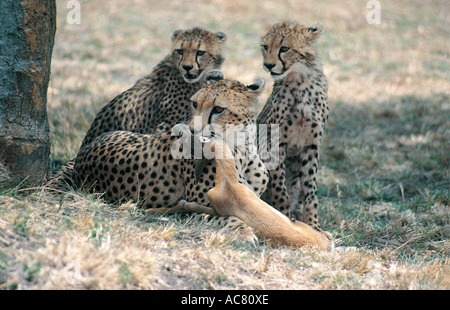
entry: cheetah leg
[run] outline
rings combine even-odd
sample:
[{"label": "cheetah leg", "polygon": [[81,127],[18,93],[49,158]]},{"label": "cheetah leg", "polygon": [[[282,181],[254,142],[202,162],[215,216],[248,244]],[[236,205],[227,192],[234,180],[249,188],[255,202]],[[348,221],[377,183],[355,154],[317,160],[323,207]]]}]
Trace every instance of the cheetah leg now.
[{"label": "cheetah leg", "polygon": [[75,161],[74,159],[69,161],[65,164],[58,170],[52,175],[50,177],[48,183],[47,181],[47,186],[53,188],[65,190],[75,188],[74,171],[74,167]]},{"label": "cheetah leg", "polygon": [[[217,215],[213,208],[202,205],[195,202],[190,202],[184,201],[184,206],[183,207],[185,211],[189,212],[193,212],[204,213],[212,215]],[[179,204],[183,202],[183,201],[180,201]]]},{"label": "cheetah leg", "polygon": [[299,175],[301,191],[303,195],[302,199],[304,208],[294,210],[296,219],[300,220],[308,224],[317,230],[321,231],[318,216],[317,180],[318,154],[318,149],[310,149],[300,155],[301,162]]},{"label": "cheetah leg", "polygon": [[157,213],[168,214],[182,211],[189,212],[195,212],[204,213],[212,215],[217,215],[217,214],[212,208],[204,206],[195,202],[188,202],[185,200],[180,200],[175,207],[149,209],[145,211],[146,213],[151,214]]},{"label": "cheetah leg", "polygon": [[261,195],[261,199],[278,210],[284,215],[289,216],[289,206],[290,208],[289,200],[289,196],[286,185],[286,166],[285,161],[286,157],[286,153],[284,148],[280,148],[278,156],[279,156],[279,164],[275,167],[271,167],[271,170],[268,170],[269,176],[269,182],[267,186],[267,190]]},{"label": "cheetah leg", "polygon": [[289,197],[290,210],[289,215],[290,218],[298,220],[297,214],[301,214],[303,211],[303,199],[302,188],[300,182],[300,173],[301,159],[297,156],[286,158],[286,184],[287,190]]},{"label": "cheetah leg", "polygon": [[253,228],[252,228],[236,217],[232,216],[226,217],[222,216],[218,216],[217,219],[218,225],[226,230],[233,231],[237,233],[240,239],[253,245],[257,245],[258,239]]},{"label": "cheetah leg", "polygon": [[[289,197],[290,209],[289,213],[289,217],[293,219],[298,219],[296,215],[299,212],[303,212],[303,207],[304,209],[303,202],[302,197],[303,197],[300,183],[300,179],[297,174],[295,178],[289,178],[293,176],[289,176],[288,175],[286,185],[287,183],[287,190]],[[289,171],[288,169],[287,173],[287,175]]]},{"label": "cheetah leg", "polygon": [[286,159],[287,188],[290,199],[290,217],[296,220],[298,220],[309,225],[316,230],[331,238],[331,234],[322,230],[319,223],[318,214],[317,181],[318,151],[316,148],[306,148],[307,151],[296,157]]},{"label": "cheetah leg", "polygon": [[277,169],[269,171],[271,182],[271,203],[268,203],[285,215],[289,217],[290,206],[289,199],[289,195],[287,190],[286,183],[285,163],[284,162],[279,165]]}]

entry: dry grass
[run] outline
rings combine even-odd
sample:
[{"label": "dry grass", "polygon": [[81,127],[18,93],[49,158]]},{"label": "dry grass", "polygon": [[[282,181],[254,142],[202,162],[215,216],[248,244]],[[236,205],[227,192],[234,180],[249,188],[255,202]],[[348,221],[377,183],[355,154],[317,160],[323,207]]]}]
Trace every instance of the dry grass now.
[{"label": "dry grass", "polygon": [[152,69],[167,52],[173,30],[198,25],[228,34],[227,58],[223,68],[225,75],[248,83],[261,76],[268,82],[261,103],[270,92],[272,82],[262,68],[258,40],[268,25],[287,18],[307,24],[320,22],[326,27],[319,46],[330,85],[329,93],[331,113],[322,148],[319,186],[318,190],[323,226],[334,234],[337,244],[348,248],[330,253],[308,250],[271,249],[263,244],[252,248],[200,217],[177,215],[166,217],[147,217],[132,202],[116,208],[106,204],[96,196],[83,193],[55,193],[46,189],[4,188],[0,190],[0,288],[19,289],[450,289],[449,128],[449,7],[446,1],[381,1],[381,24],[376,26],[366,23],[366,1],[272,1],[136,1],[82,1],[81,25],[66,24],[65,0],[58,1],[58,28],[53,57],[48,109],[51,126],[52,157],[64,160],[73,158],[96,112],[106,103]]}]

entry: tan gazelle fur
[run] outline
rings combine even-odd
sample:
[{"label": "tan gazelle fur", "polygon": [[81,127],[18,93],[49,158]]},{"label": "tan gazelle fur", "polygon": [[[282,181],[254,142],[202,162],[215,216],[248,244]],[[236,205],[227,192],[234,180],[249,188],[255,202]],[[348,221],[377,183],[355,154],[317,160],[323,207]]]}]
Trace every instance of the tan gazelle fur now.
[{"label": "tan gazelle fur", "polygon": [[325,235],[315,230],[309,226],[301,222],[293,222],[281,213],[263,201],[248,188],[238,182],[236,170],[233,158],[229,149],[225,142],[221,140],[214,140],[212,148],[215,153],[217,166],[216,174],[215,185],[207,194],[209,200],[218,214],[226,216],[234,216],[240,219],[254,229],[259,238],[266,239],[271,246],[287,246],[292,248],[296,248],[306,246],[317,246],[324,250],[331,250],[332,244]]},{"label": "tan gazelle fur", "polygon": [[305,223],[292,221],[280,212],[269,205],[262,200],[251,190],[238,182],[237,173],[233,156],[226,143],[220,139],[213,139],[211,149],[215,154],[215,161],[217,165],[216,172],[215,185],[212,189],[208,191],[207,196],[213,206],[212,210],[196,203],[180,203],[175,209],[193,212],[202,212],[224,216],[235,216],[254,229],[258,238],[266,240],[269,245],[274,247],[285,246],[292,248],[308,247],[312,247],[316,246],[323,250],[332,250],[333,244],[328,238],[326,233],[316,231]]}]

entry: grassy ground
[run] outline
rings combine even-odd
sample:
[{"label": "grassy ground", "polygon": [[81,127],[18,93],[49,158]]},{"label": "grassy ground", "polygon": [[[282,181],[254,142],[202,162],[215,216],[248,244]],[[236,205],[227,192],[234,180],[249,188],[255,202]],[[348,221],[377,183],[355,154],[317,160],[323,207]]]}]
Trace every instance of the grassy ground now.
[{"label": "grassy ground", "polygon": [[258,40],[268,26],[280,20],[291,19],[307,24],[321,22],[325,28],[319,46],[330,85],[329,93],[331,112],[322,147],[318,190],[323,227],[335,236],[336,244],[348,248],[330,253],[308,250],[273,249],[263,245],[251,247],[199,217],[176,216],[164,217],[147,217],[131,203],[118,208],[106,204],[98,197],[82,193],[55,193],[43,188],[29,189],[22,187],[0,189],[0,288],[9,289],[337,289],[450,289],[449,130],[450,126],[449,69],[449,6],[447,1],[381,1],[381,24],[372,26],[366,22],[366,1],[261,1],[107,1],[81,1],[81,25],[71,25],[66,22],[66,1],[58,0],[58,28],[53,56],[48,108],[52,143],[52,157],[64,160],[73,159],[96,112],[117,94],[125,90],[154,67],[167,54],[173,30],[198,25],[228,34],[227,59],[223,67],[224,76],[248,82],[263,76],[267,82],[261,105],[270,92],[272,83],[262,68]]}]

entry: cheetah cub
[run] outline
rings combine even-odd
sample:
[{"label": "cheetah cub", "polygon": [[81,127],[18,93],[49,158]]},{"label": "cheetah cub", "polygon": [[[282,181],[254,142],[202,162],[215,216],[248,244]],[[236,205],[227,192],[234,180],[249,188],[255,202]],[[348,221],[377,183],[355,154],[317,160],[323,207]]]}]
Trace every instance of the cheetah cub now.
[{"label": "cheetah cub", "polygon": [[[260,154],[269,171],[270,179],[268,189],[263,195],[263,199],[287,216],[305,222],[320,231],[318,215],[317,182],[317,172],[319,156],[319,149],[329,112],[327,95],[328,83],[322,69],[322,65],[318,52],[316,42],[318,37],[323,30],[322,25],[318,24],[308,27],[292,22],[282,22],[274,25],[262,38],[261,46],[264,59],[263,67],[275,79],[272,92],[257,120],[257,124],[267,124],[268,129],[267,138],[279,137],[279,147],[275,150],[270,143],[259,134],[260,150],[267,155]],[[277,135],[270,131],[270,125],[279,125]]]},{"label": "cheetah cub", "polygon": [[[188,122],[192,116],[190,97],[197,91],[206,84],[205,77],[211,70],[219,69],[224,61],[223,46],[227,38],[223,32],[214,33],[198,27],[190,29],[174,31],[171,38],[172,44],[170,52],[154,69],[150,74],[137,81],[134,86],[118,95],[101,109],[97,114],[85,136],[80,148],[90,143],[97,137],[106,132],[122,130],[145,134],[170,131],[173,126],[179,123]],[[60,188],[73,187],[73,160],[71,160],[52,176],[49,182],[50,186]]]},{"label": "cheetah cub", "polygon": [[137,81],[133,87],[118,95],[97,114],[83,141],[82,146],[91,142],[98,136],[103,133],[116,130],[125,130],[140,133],[168,132],[176,124],[189,121],[192,116],[190,97],[197,91],[206,84],[205,77],[209,71],[219,69],[224,61],[223,46],[227,36],[222,32],[215,33],[196,27],[192,29],[175,31],[171,36],[172,45],[170,54],[159,63],[150,74]]}]

